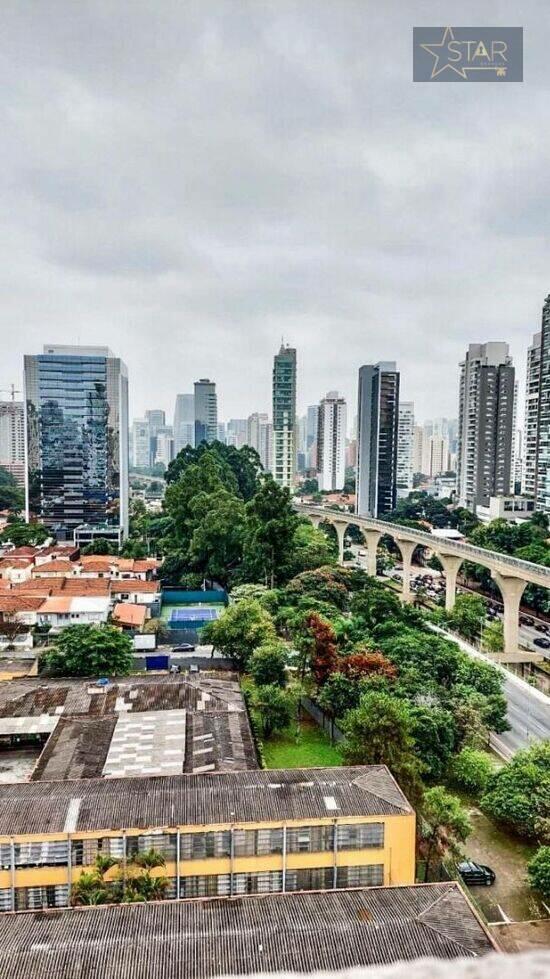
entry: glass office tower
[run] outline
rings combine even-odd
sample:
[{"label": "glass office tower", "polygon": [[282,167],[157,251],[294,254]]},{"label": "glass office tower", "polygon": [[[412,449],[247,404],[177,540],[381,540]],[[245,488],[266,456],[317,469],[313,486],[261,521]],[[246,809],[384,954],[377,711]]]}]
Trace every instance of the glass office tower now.
[{"label": "glass office tower", "polygon": [[24,356],[26,425],[26,503],[27,519],[33,516],[51,528],[59,540],[86,539],[77,529],[87,528],[97,538],[99,529],[105,530],[105,536],[119,538],[128,533],[128,379],[126,365],[106,347],[47,346],[42,354]]},{"label": "glass office tower", "polygon": [[375,365],[363,365],[359,371],[357,464],[357,495],[356,512],[362,516],[380,517],[395,508],[397,496],[397,460],[400,375],[394,362],[382,362]]}]

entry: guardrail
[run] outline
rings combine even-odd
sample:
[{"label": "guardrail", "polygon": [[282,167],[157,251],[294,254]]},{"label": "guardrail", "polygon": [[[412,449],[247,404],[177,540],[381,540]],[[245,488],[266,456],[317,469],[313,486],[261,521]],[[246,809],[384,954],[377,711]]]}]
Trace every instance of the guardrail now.
[{"label": "guardrail", "polygon": [[444,553],[456,554],[479,564],[490,567],[489,562],[510,568],[518,573],[516,577],[523,577],[530,581],[533,576],[543,580],[539,582],[543,587],[550,587],[550,568],[494,551],[488,550],[465,543],[439,538],[429,533],[395,523],[324,508],[293,503],[297,512],[326,519],[341,519],[368,529],[376,529],[395,538],[400,535],[405,539],[409,539]]}]

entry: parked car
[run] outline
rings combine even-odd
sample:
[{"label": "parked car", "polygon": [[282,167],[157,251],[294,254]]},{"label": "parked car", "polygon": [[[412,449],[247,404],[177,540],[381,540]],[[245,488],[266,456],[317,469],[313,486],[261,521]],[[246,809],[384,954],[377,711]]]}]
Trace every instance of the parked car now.
[{"label": "parked car", "polygon": [[546,649],[550,649],[550,640],[546,638],[540,637],[533,640],[534,645],[540,648]]},{"label": "parked car", "polygon": [[196,648],[195,645],[188,643],[182,643],[178,645],[173,647],[173,652],[194,652]]},{"label": "parked car", "polygon": [[490,867],[469,860],[461,862],[457,866],[457,870],[464,882],[470,885],[480,885],[491,886],[496,881],[496,874]]}]

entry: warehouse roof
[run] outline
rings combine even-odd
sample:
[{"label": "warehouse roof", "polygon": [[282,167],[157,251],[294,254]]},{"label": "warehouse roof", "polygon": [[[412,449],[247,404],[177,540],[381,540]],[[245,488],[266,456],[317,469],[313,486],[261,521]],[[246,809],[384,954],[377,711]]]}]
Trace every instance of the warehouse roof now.
[{"label": "warehouse roof", "polygon": [[50,714],[99,716],[129,710],[135,712],[186,708],[203,712],[218,711],[245,711],[244,702],[238,683],[233,674],[226,674],[222,679],[199,674],[189,676],[179,675],[171,676],[147,675],[112,678],[106,686],[98,686],[94,679],[33,677],[0,684],[0,716],[24,716]]},{"label": "warehouse roof", "polygon": [[382,765],[343,768],[221,772],[160,777],[115,778],[109,780],[93,779],[76,782],[40,782],[13,784],[4,787],[0,801],[0,836],[67,832],[68,821],[73,832],[101,829],[174,827],[180,825],[200,825],[331,818],[351,816],[375,816],[411,813],[412,809],[387,768]]},{"label": "warehouse roof", "polygon": [[0,976],[12,979],[95,979],[96,975],[114,979],[212,979],[219,976],[285,972],[333,971],[432,957],[441,959],[470,958],[492,952],[495,946],[458,885],[453,883],[240,897],[195,901],[153,903],[2,915],[0,923]]}]

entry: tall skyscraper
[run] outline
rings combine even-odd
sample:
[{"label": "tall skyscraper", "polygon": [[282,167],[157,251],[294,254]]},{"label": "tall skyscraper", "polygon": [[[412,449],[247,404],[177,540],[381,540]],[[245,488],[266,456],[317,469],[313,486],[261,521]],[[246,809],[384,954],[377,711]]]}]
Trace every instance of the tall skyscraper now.
[{"label": "tall skyscraper", "polygon": [[307,407],[306,438],[306,464],[308,469],[316,469],[317,465],[317,437],[318,415],[318,405],[313,405]]},{"label": "tall skyscraper", "polygon": [[425,476],[433,477],[448,472],[450,467],[449,447],[447,439],[437,434],[434,434],[428,438],[423,437],[423,443],[421,471]]},{"label": "tall skyscraper", "polygon": [[424,431],[423,426],[415,425],[414,427],[413,442],[413,454],[412,458],[413,474],[422,473],[424,441]]},{"label": "tall skyscraper", "polygon": [[226,435],[226,440],[228,445],[232,445],[238,449],[243,447],[247,442],[247,438],[248,424],[247,419],[230,419],[227,424]]},{"label": "tall skyscraper", "polygon": [[331,491],[343,489],[345,481],[345,463],[347,420],[347,406],[344,398],[339,396],[338,391],[331,391],[321,401],[318,408],[317,448],[317,466],[319,489],[323,491]]},{"label": "tall skyscraper", "polygon": [[174,439],[172,426],[166,426],[158,429],[155,438],[153,464],[161,464],[167,467],[174,458]]},{"label": "tall skyscraper", "polygon": [[174,441],[174,454],[176,455],[188,445],[194,448],[195,442],[195,419],[194,394],[178,394],[176,398],[173,427]]},{"label": "tall skyscraper", "polygon": [[149,427],[152,439],[156,436],[158,430],[165,428],[166,422],[165,411],[160,409],[146,410],[145,417]]},{"label": "tall skyscraper", "polygon": [[293,486],[296,469],[297,434],[296,427],[296,393],[297,365],[296,350],[282,344],[279,353],[274,356],[273,377],[273,474],[276,481],[282,485],[290,488]]},{"label": "tall skyscraper", "polygon": [[357,480],[357,514],[378,517],[394,509],[396,504],[398,424],[399,406],[399,374],[395,362],[382,362],[375,365],[366,365],[359,369]]},{"label": "tall skyscraper", "polygon": [[210,443],[218,439],[218,430],[216,384],[208,379],[201,379],[194,384],[195,430],[195,446],[199,446],[202,440]]},{"label": "tall skyscraper", "polygon": [[119,536],[128,532],[128,379],[126,365],[106,347],[61,346],[45,345],[43,354],[24,356],[26,427],[26,502],[27,518],[33,513],[62,540],[71,539],[76,529],[82,526],[105,529],[105,536]]},{"label": "tall skyscraper", "polygon": [[131,463],[134,468],[142,469],[146,469],[150,468],[152,463],[150,426],[147,419],[135,419],[132,424],[131,441]]},{"label": "tall skyscraper", "polygon": [[540,367],[538,426],[536,474],[536,508],[546,513],[550,513],[550,294],[544,302],[542,316]]},{"label": "tall skyscraper", "polygon": [[399,406],[398,421],[397,475],[397,496],[406,497],[411,491],[413,487],[413,455],[415,422],[414,415],[414,402],[400,402]]},{"label": "tall skyscraper", "polygon": [[218,422],[217,427],[217,440],[225,445],[226,442],[226,426],[225,422]]},{"label": "tall skyscraper", "polygon": [[526,385],[525,398],[524,431],[523,458],[522,492],[527,495],[536,498],[537,453],[539,418],[539,395],[541,364],[541,350],[542,336],[540,332],[535,334],[527,353]]},{"label": "tall skyscraper", "polygon": [[489,342],[485,344],[470,344],[464,360],[460,365],[459,422],[457,472],[459,503],[475,511],[477,505],[488,506],[490,496],[509,494],[511,476],[515,373],[507,344],[502,342]]},{"label": "tall skyscraper", "polygon": [[25,483],[25,449],[24,426],[24,402],[12,401],[0,401],[0,466],[10,472],[19,485],[23,487]]},{"label": "tall skyscraper", "polygon": [[256,450],[260,458],[261,464],[266,472],[271,472],[272,466],[272,453],[273,431],[272,426],[266,413],[256,413],[249,416],[247,423],[247,444],[251,447]]}]

